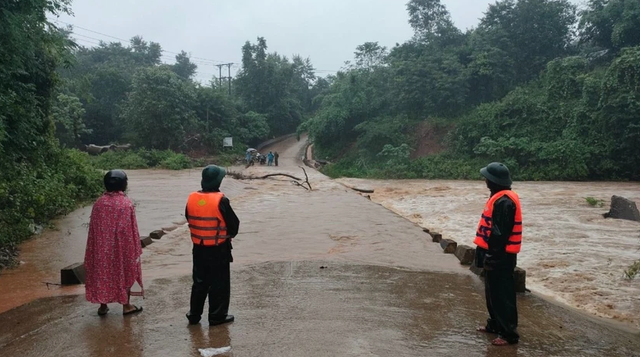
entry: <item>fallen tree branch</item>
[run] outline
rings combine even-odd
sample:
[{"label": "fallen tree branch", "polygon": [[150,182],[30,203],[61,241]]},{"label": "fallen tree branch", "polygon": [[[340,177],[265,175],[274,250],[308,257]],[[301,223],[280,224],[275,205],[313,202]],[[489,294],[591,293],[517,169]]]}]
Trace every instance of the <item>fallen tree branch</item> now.
[{"label": "fallen tree branch", "polygon": [[303,171],[305,175],[305,181],[308,186],[309,190],[312,191],[312,188],[309,181],[309,178],[305,169],[303,168],[305,167],[299,166]]},{"label": "fallen tree branch", "polygon": [[265,179],[270,177],[281,176],[289,177],[290,178],[299,181],[303,179],[288,174],[282,173],[277,173],[269,174],[262,176],[248,176],[238,172],[237,172],[230,171],[226,174],[235,179],[242,180],[246,180]]},{"label": "fallen tree branch", "polygon": [[240,180],[249,180],[266,179],[271,177],[282,176],[287,177],[293,179],[292,182],[296,185],[304,188],[308,190],[312,191],[312,189],[307,172],[302,166],[299,166],[303,171],[305,175],[305,179],[304,182],[298,182],[303,180],[302,179],[289,174],[281,173],[275,173],[269,174],[262,176],[248,176],[238,172],[230,171],[226,174],[235,179]]},{"label": "fallen tree branch", "polygon": [[361,189],[353,187],[349,187],[353,190],[361,193],[374,193],[374,190],[372,189]]},{"label": "fallen tree branch", "polygon": [[309,188],[307,188],[304,184],[294,180],[290,181],[297,186],[304,188],[305,190],[309,190]]},{"label": "fallen tree branch", "polygon": [[259,177],[254,178],[257,179],[265,179],[270,177],[279,176],[284,176],[300,181],[301,179],[291,175],[282,173],[273,173],[275,174],[270,174]]}]

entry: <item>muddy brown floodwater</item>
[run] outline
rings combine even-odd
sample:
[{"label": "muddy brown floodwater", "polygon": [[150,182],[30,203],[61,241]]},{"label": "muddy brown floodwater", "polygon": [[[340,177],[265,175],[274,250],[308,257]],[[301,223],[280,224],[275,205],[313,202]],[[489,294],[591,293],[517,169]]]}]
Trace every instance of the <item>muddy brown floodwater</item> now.
[{"label": "muddy brown floodwater", "polygon": [[[640,258],[640,223],[626,220],[605,219],[602,215],[609,207],[593,207],[586,202],[585,197],[592,197],[609,203],[612,195],[623,196],[640,203],[640,184],[619,182],[515,182],[513,188],[520,195],[523,208],[523,250],[518,256],[518,265],[527,270],[527,286],[535,292],[598,316],[609,318],[640,328],[640,279],[627,280],[622,272]],[[375,188],[375,193],[371,195],[371,199],[420,225],[442,233],[444,237],[472,246],[478,218],[487,197],[487,190],[482,181],[410,180],[406,181],[390,180],[384,181],[349,179],[338,180],[348,185]]]},{"label": "muddy brown floodwater", "polygon": [[[450,255],[444,255],[419,226],[313,170],[306,169],[314,191],[307,191],[285,179],[238,181],[228,178],[222,184],[241,220],[240,234],[234,239],[231,311],[237,316],[233,324],[209,328],[206,323],[188,327],[184,315],[188,308],[191,262],[188,228],[181,226],[143,250],[143,265],[146,299],[133,301],[146,307],[140,315],[122,318],[120,309],[114,305],[106,318],[96,316],[97,307],[84,301],[84,287],[46,287],[43,281],[58,282],[60,268],[83,259],[90,206],[79,210],[56,222],[58,229],[48,231],[21,246],[23,265],[0,276],[0,347],[0,356],[200,356],[199,348],[231,348],[224,356],[539,356],[640,356],[640,336],[550,303],[531,294],[519,295],[521,344],[504,348],[490,346],[490,337],[475,332],[475,326],[486,318],[482,282]],[[199,170],[180,171],[130,170],[130,196],[134,201],[142,234],[183,221],[183,210],[188,193],[199,188]],[[269,148],[280,153],[280,167],[257,166],[245,170],[244,174],[287,173],[303,178],[300,160],[305,144],[292,138]]]}]

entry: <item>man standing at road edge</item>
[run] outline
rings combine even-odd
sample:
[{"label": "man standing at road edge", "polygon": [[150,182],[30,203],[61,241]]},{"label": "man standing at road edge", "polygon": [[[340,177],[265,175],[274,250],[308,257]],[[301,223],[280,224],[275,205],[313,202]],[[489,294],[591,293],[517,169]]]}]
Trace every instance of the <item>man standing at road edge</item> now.
[{"label": "man standing at road edge", "polygon": [[485,326],[477,327],[478,331],[498,334],[497,338],[492,341],[492,345],[501,346],[519,343],[519,335],[517,331],[518,319],[514,273],[517,261],[517,255],[520,251],[522,240],[522,215],[520,201],[518,195],[511,190],[512,182],[508,168],[504,164],[495,162],[481,169],[480,173],[484,176],[487,187],[491,191],[491,195],[485,206],[478,226],[474,243],[478,246],[476,250],[476,266],[485,268],[485,295],[489,317]]},{"label": "man standing at road edge", "polygon": [[228,314],[230,299],[230,264],[233,260],[231,240],[237,235],[239,227],[239,220],[231,207],[229,199],[220,190],[220,185],[226,173],[224,169],[214,165],[210,165],[203,169],[201,185],[202,190],[190,194],[185,211],[193,244],[193,282],[190,301],[190,310],[186,317],[192,325],[199,323],[203,312],[205,300],[209,297],[209,311],[208,318],[210,327],[234,321],[234,316]]}]

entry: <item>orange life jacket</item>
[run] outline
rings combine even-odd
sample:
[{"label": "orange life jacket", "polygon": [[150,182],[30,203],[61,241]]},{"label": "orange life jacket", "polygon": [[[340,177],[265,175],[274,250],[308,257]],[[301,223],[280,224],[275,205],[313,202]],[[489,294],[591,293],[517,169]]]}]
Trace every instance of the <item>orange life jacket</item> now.
[{"label": "orange life jacket", "polygon": [[219,210],[219,204],[224,195],[222,192],[194,192],[189,195],[187,206],[187,217],[188,224],[191,234],[191,238],[194,244],[208,246],[216,246],[222,244],[228,239],[226,223]]},{"label": "orange life jacket", "polygon": [[491,235],[493,208],[494,210],[494,204],[497,200],[506,195],[513,200],[516,206],[514,225],[512,233],[507,243],[506,248],[506,253],[516,254],[520,252],[522,240],[522,216],[520,200],[517,194],[510,190],[503,190],[492,196],[487,202],[485,206],[479,222],[474,243],[481,248],[488,249],[489,236]]}]

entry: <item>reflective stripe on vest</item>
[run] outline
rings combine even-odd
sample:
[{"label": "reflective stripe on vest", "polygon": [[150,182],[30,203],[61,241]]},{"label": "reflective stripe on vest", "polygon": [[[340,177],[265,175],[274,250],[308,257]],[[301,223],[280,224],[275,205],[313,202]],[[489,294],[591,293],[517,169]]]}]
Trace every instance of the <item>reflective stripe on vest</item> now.
[{"label": "reflective stripe on vest", "polygon": [[193,243],[198,245],[215,246],[222,244],[228,237],[226,224],[219,210],[219,204],[224,195],[222,192],[193,192],[189,197],[187,204],[187,219]]},{"label": "reflective stripe on vest", "polygon": [[484,209],[479,222],[474,243],[481,248],[488,249],[488,243],[491,233],[493,209],[496,201],[505,195],[512,199],[516,206],[515,219],[512,233],[508,240],[506,247],[506,253],[516,254],[520,252],[522,240],[522,216],[520,200],[517,194],[510,190],[504,190],[497,193],[490,198],[485,205]]}]

